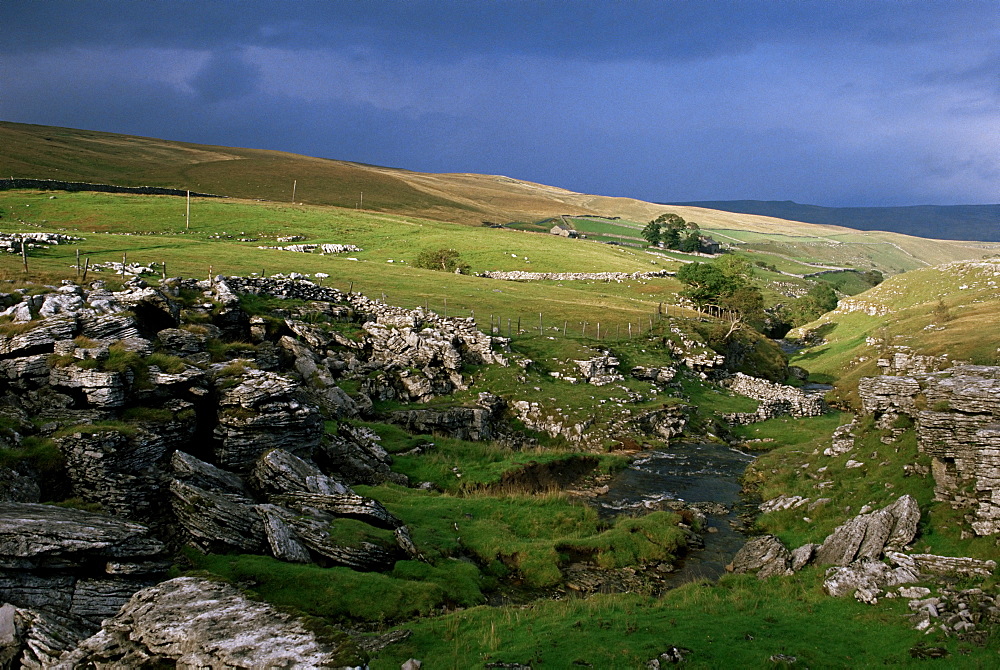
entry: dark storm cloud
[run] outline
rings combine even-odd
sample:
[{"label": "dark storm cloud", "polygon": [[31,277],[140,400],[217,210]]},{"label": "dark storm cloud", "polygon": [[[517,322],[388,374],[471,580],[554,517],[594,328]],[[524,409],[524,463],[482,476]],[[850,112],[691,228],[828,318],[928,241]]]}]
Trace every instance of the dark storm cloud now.
[{"label": "dark storm cloud", "polygon": [[197,73],[188,81],[204,102],[214,103],[225,100],[243,97],[253,92],[260,80],[260,71],[258,66],[247,62],[237,54],[228,52],[213,53]]},{"label": "dark storm cloud", "polygon": [[441,0],[318,2],[107,0],[0,1],[0,119],[79,127],[209,143],[271,148],[419,170],[500,173],[583,191],[660,200],[730,199],[792,199],[826,205],[997,202],[995,156],[1000,154],[999,14],[993,2],[747,0],[592,2]]}]

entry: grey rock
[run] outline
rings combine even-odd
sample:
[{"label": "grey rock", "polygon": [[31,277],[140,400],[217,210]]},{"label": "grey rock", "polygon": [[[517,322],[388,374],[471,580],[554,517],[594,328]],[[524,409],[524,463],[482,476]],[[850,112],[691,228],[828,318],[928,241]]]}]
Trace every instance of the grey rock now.
[{"label": "grey rock", "polygon": [[795,572],[799,571],[813,560],[816,552],[820,545],[813,543],[808,543],[791,551],[791,570]]},{"label": "grey rock", "polygon": [[261,518],[271,552],[274,557],[287,562],[306,563],[311,562],[311,556],[307,547],[300,542],[297,534],[293,529],[292,524],[294,515],[284,508],[274,505],[256,505],[256,509]]},{"label": "grey rock", "polygon": [[264,550],[266,542],[264,529],[260,516],[254,509],[255,502],[250,498],[235,494],[219,493],[174,479],[170,485],[172,507],[177,520],[198,547],[206,551],[219,551],[235,550],[247,553],[256,553]]},{"label": "grey rock", "polygon": [[162,556],[165,546],[151,535],[145,526],[75,509],[28,503],[0,503],[0,567],[18,569],[55,569],[111,560],[156,558]]},{"label": "grey rock", "polygon": [[875,559],[880,557],[887,548],[900,548],[912,541],[915,536],[920,516],[919,508],[915,500],[910,495],[904,495],[889,506],[871,513],[859,515],[836,529],[825,540],[816,553],[816,562],[821,565],[828,564],[846,566],[857,559],[866,558]]},{"label": "grey rock", "polygon": [[300,492],[322,494],[345,494],[352,493],[348,487],[334,478],[327,476],[317,467],[282,449],[274,449],[261,456],[253,468],[250,478],[256,490],[265,495]]},{"label": "grey rock", "polygon": [[772,535],[764,535],[750,540],[739,550],[728,568],[733,572],[738,574],[749,573],[756,573],[759,579],[764,579],[771,576],[792,574],[791,565],[791,554],[778,538]]},{"label": "grey rock", "polygon": [[242,479],[238,476],[192,456],[182,451],[175,451],[171,457],[171,465],[176,478],[204,489],[213,489],[220,493],[235,494],[250,499],[250,494]]},{"label": "grey rock", "polygon": [[847,566],[833,567],[827,570],[824,583],[824,590],[828,595],[839,597],[855,594],[856,599],[874,605],[880,593],[884,590],[919,581],[919,576],[914,571],[904,567],[892,568],[883,562],[869,558],[863,558]]},{"label": "grey rock", "polygon": [[403,525],[401,521],[386,510],[378,501],[351,493],[347,494],[322,494],[301,492],[273,496],[273,501],[287,507],[309,513],[315,510],[335,516],[357,519],[378,527],[393,530]]},{"label": "grey rock", "polygon": [[186,667],[250,668],[277,667],[323,668],[344,667],[336,661],[345,648],[327,640],[321,641],[296,618],[278,611],[266,604],[249,600],[229,585],[191,577],[181,577],[153,586],[134,595],[117,616],[107,621],[99,632],[62,657],[56,668],[63,670],[82,667],[147,667],[151,665]]}]

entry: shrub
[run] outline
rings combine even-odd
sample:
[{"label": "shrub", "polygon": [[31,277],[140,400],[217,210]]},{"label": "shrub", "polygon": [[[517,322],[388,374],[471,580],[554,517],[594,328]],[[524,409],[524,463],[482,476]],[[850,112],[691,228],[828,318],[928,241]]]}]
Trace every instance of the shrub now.
[{"label": "shrub", "polygon": [[469,264],[462,261],[459,252],[453,249],[442,248],[440,249],[426,249],[418,254],[414,264],[419,268],[438,270],[448,272],[452,272],[467,273],[470,267]]}]

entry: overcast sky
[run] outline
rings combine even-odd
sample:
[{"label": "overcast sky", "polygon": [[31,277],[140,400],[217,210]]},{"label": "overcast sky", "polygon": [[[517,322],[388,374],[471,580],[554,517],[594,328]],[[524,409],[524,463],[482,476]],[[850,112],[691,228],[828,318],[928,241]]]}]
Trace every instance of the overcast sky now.
[{"label": "overcast sky", "polygon": [[999,203],[1000,173],[1000,3],[964,1],[644,1],[503,0],[313,1],[0,0],[0,120],[74,127],[220,145],[264,148],[424,171],[502,174],[579,191],[657,201],[767,199],[833,206]]}]

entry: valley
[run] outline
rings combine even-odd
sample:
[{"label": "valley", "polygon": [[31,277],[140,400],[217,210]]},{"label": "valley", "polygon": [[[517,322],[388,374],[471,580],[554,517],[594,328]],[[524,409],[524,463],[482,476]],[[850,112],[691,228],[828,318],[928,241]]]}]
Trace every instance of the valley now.
[{"label": "valley", "polygon": [[[413,658],[430,667],[661,667],[680,660],[690,667],[857,667],[943,663],[942,667],[991,667],[1000,652],[998,583],[1000,316],[1000,244],[941,241],[574,193],[497,176],[431,175],[283,154],[3,123],[5,174],[199,190],[222,197],[171,196],[32,189],[0,190],[0,434],[0,620],[14,633],[0,641],[2,667],[147,667],[174,664],[397,668]],[[663,212],[676,212],[723,246],[715,256],[648,248],[641,229]],[[697,298],[683,269],[698,262],[737,276],[761,302]],[[585,238],[549,234],[557,218]],[[709,471],[698,491],[683,487]],[[443,270],[424,263],[436,251]]]}]

